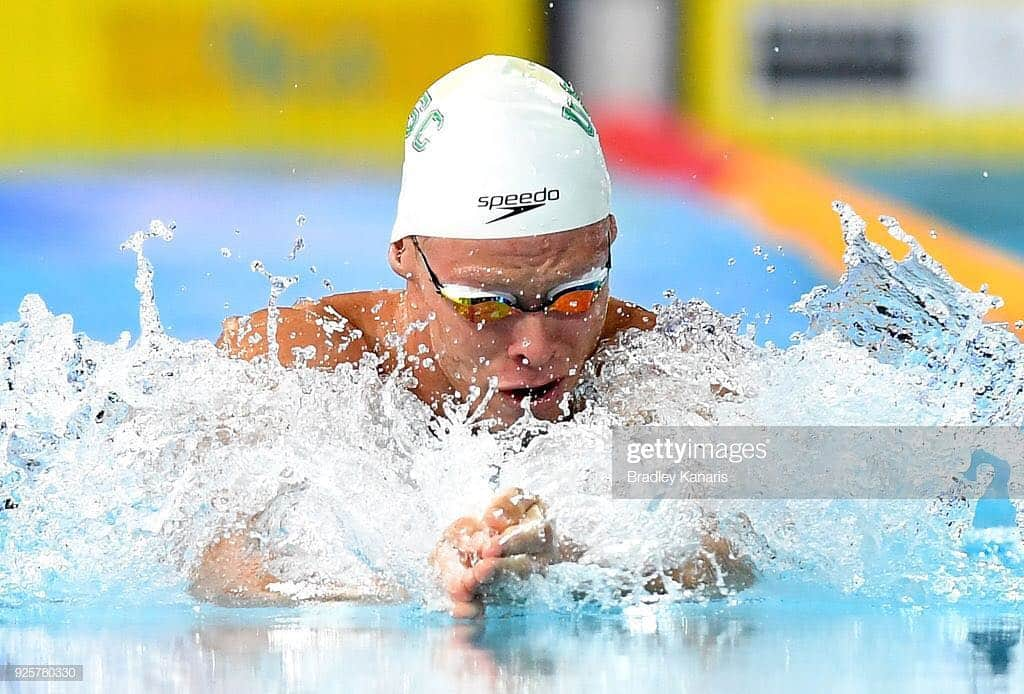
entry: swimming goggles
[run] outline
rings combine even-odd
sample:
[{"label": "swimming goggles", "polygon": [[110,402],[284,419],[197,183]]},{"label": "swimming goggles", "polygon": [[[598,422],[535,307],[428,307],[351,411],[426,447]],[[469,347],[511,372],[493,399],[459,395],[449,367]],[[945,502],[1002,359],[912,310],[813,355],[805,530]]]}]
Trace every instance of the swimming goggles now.
[{"label": "swimming goggles", "polygon": [[448,301],[456,312],[472,322],[501,320],[515,312],[541,312],[572,316],[581,315],[588,312],[607,282],[611,267],[610,234],[607,263],[602,267],[594,269],[582,276],[552,288],[541,303],[532,307],[524,307],[516,295],[492,290],[485,290],[457,284],[442,284],[432,269],[415,236],[411,240],[421,257],[437,293]]}]

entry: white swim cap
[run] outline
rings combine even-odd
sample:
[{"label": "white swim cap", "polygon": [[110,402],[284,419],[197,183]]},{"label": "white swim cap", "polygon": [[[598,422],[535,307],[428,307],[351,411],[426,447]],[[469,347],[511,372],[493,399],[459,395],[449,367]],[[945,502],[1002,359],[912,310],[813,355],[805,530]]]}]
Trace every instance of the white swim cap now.
[{"label": "white swim cap", "polygon": [[476,239],[512,238],[560,232],[595,223],[609,215],[610,182],[598,136],[590,117],[570,84],[548,69],[522,58],[488,55],[457,68],[430,86],[414,107],[407,122],[402,185],[391,241],[412,235]]}]

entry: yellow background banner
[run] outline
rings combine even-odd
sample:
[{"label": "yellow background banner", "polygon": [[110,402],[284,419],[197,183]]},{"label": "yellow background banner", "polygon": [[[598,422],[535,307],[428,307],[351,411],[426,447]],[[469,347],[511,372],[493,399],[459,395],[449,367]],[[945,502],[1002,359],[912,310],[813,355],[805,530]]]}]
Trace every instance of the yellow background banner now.
[{"label": "yellow background banner", "polygon": [[406,117],[419,95],[431,82],[454,67],[486,53],[511,53],[536,60],[543,48],[542,20],[536,3],[513,0],[437,0],[314,0],[310,2],[172,1],[58,0],[44,3],[6,3],[0,11],[0,75],[5,103],[0,112],[0,158],[5,161],[114,153],[260,152],[285,148],[387,160],[400,159]]}]

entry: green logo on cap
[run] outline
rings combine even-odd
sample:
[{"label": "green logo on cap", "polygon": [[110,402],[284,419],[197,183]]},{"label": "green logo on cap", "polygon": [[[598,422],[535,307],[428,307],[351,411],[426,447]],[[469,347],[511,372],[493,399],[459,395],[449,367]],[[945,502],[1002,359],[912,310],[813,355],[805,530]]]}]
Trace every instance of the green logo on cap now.
[{"label": "green logo on cap", "polygon": [[[415,132],[411,145],[415,151],[422,152],[431,139],[425,135],[427,127],[432,123],[436,124],[436,130],[440,130],[443,126],[444,120],[443,114],[437,109],[425,112],[433,99],[427,90],[413,108],[408,118],[405,135],[406,139]],[[421,118],[426,112],[426,118]]]},{"label": "green logo on cap", "polygon": [[588,136],[595,137],[595,130],[593,123],[578,94],[569,81],[562,81],[561,86],[569,95],[566,105],[562,107],[562,116],[568,120],[573,121],[581,127]]}]

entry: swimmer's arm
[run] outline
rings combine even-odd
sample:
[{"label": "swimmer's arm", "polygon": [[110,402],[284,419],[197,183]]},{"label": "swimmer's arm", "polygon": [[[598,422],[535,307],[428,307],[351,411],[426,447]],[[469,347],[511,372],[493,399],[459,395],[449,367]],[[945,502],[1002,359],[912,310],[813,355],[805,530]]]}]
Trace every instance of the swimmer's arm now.
[{"label": "swimmer's arm", "polygon": [[267,560],[274,558],[261,549],[259,536],[251,529],[257,518],[252,518],[246,529],[231,533],[212,542],[204,551],[197,566],[192,573],[188,592],[198,600],[231,607],[250,607],[290,605],[309,600],[324,602],[339,601],[377,602],[407,599],[407,595],[400,589],[380,581],[372,588],[356,586],[342,580],[332,583],[324,583],[313,586],[283,582],[267,569]]},{"label": "swimmer's arm", "polygon": [[193,573],[189,589],[190,594],[196,599],[221,605],[236,606],[259,606],[290,603],[287,598],[270,590],[268,586],[279,581],[266,570],[257,540],[249,528],[223,537],[210,544],[204,551],[199,563]]},{"label": "swimmer's arm", "polygon": [[[278,356],[280,363],[288,368],[301,362],[310,367],[331,369],[339,364],[357,362],[369,348],[366,339],[354,325],[325,299],[317,302],[304,302],[292,307],[281,307],[277,326]],[[223,323],[223,331],[216,343],[217,347],[226,350],[230,356],[246,360],[267,356],[268,346],[266,331],[268,310],[263,309],[244,317],[228,317]],[[304,358],[303,351],[309,352],[310,348],[314,350],[310,358]]]}]

